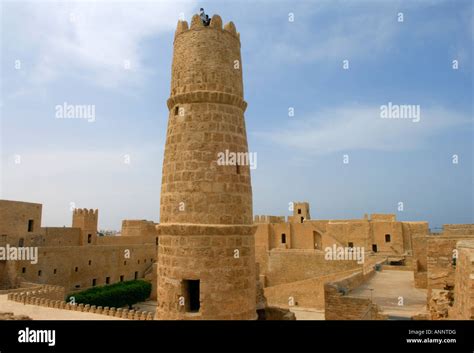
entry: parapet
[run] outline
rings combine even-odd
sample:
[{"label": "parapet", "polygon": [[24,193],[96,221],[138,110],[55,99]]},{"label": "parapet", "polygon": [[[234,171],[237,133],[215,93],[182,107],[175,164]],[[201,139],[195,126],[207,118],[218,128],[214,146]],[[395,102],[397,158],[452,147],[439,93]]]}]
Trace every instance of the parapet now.
[{"label": "parapet", "polygon": [[285,221],[285,216],[281,216],[261,215],[255,215],[254,219],[254,223],[284,223]]},{"label": "parapet", "polygon": [[77,208],[73,210],[73,214],[76,215],[93,216],[97,216],[98,214],[98,209],[85,209],[87,208],[79,209]]},{"label": "parapet", "polygon": [[152,221],[144,220],[123,220],[122,223],[121,236],[125,237],[128,236],[148,236],[157,234],[156,228],[156,224]]},{"label": "parapet", "polygon": [[396,215],[394,214],[371,214],[370,216],[370,220],[373,221],[380,221],[395,222],[396,220]]},{"label": "parapet", "polygon": [[474,235],[474,224],[444,224],[443,227],[443,234],[446,235]]},{"label": "parapet", "polygon": [[240,35],[237,31],[234,23],[231,21],[223,26],[222,20],[220,16],[216,14],[212,16],[209,26],[204,26],[200,17],[198,14],[194,14],[191,20],[191,25],[189,26],[187,20],[179,20],[177,26],[175,33],[175,37],[182,33],[191,30],[213,29],[216,30],[224,31],[230,34],[239,40],[240,40]]}]

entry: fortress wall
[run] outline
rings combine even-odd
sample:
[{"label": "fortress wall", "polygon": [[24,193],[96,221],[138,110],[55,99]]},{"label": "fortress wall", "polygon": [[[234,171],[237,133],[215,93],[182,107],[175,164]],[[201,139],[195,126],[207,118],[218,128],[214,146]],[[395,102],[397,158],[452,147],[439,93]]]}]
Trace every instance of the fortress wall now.
[{"label": "fortress wall", "polygon": [[383,319],[379,314],[379,309],[377,305],[372,303],[369,298],[350,297],[350,291],[358,287],[372,277],[375,273],[374,267],[370,262],[365,265],[363,270],[356,273],[335,281],[326,283],[324,286],[325,310],[325,320],[370,320]]},{"label": "fortress wall", "polygon": [[257,229],[255,235],[255,245],[264,248],[268,250],[270,247],[270,238],[272,229],[272,225],[268,223],[261,223],[257,224]]},{"label": "fortress wall", "polygon": [[[65,287],[67,291],[81,290],[93,286],[93,279],[96,279],[96,285],[106,285],[106,277],[110,277],[110,284],[120,281],[122,275],[124,281],[134,279],[137,271],[137,278],[144,278],[144,273],[156,260],[157,256],[156,247],[147,245],[130,245],[104,246],[97,245],[78,248],[74,247],[41,247],[38,254],[39,258],[38,264],[33,264],[29,261],[15,261],[17,272],[23,279],[34,283],[59,285]],[[130,253],[130,258],[126,258],[128,254],[127,249]]]},{"label": "fortress wall", "polygon": [[285,218],[284,216],[280,216],[262,215],[255,215],[254,218],[254,223],[264,223],[268,224],[273,223],[280,223],[285,222]]},{"label": "fortress wall", "polygon": [[[403,233],[402,226],[401,222],[371,222],[372,233],[373,235],[372,244],[377,244],[378,252],[386,253],[404,254],[403,239]],[[390,242],[386,242],[386,234],[390,234]]]},{"label": "fortress wall", "polygon": [[64,288],[53,286],[43,286],[37,290],[18,292],[8,294],[8,300],[22,303],[25,305],[32,305],[58,309],[97,314],[102,315],[111,316],[117,319],[140,320],[154,320],[154,313],[143,311],[132,310],[121,308],[96,306],[82,303],[76,304],[69,303],[64,301]]},{"label": "fortress wall", "polygon": [[443,231],[442,235],[474,235],[474,224],[447,224],[443,225]]},{"label": "fortress wall", "polygon": [[461,320],[474,320],[474,240],[468,241],[461,241],[457,243],[458,256],[455,274],[454,301],[454,306],[449,318]]},{"label": "fortress wall", "polygon": [[158,233],[153,235],[147,235],[125,236],[119,235],[121,236],[101,236],[97,237],[97,245],[106,245],[113,246],[118,245],[122,246],[131,245],[146,245],[144,244],[153,245],[156,249],[157,243]]},{"label": "fortress wall", "polygon": [[24,237],[35,234],[40,234],[41,222],[42,206],[41,204],[6,200],[0,200],[0,243],[17,243],[19,237]]},{"label": "fortress wall", "polygon": [[342,245],[342,246],[347,247],[349,242],[352,242],[354,247],[363,247],[367,251],[371,251],[371,235],[370,222],[361,220],[357,221],[353,221],[347,222],[342,220],[340,221],[330,221],[327,226],[327,235],[330,236]]},{"label": "fortress wall", "polygon": [[[264,275],[266,271],[267,267],[269,246],[270,246],[271,233],[271,229],[272,225],[268,223],[261,223],[257,225],[257,229],[255,235],[255,261],[259,266],[260,271],[259,275]],[[261,284],[265,285],[264,283]]]},{"label": "fortress wall", "polygon": [[123,220],[122,222],[121,237],[138,236],[152,236],[157,234],[156,228],[156,224],[152,221],[142,220]]},{"label": "fortress wall", "polygon": [[[258,225],[256,236],[256,246],[263,250],[265,246],[269,249],[279,248],[284,249],[311,249],[318,248],[323,250],[334,245],[346,247],[351,243],[355,247],[363,247],[366,253],[372,252],[372,245],[376,244],[378,253],[395,256],[407,254],[411,256],[413,234],[428,234],[428,222],[401,222],[393,221],[394,215],[377,214],[373,215],[374,221],[364,219],[344,220],[334,220],[330,221],[324,220],[310,220],[302,222],[281,222],[275,223],[265,222],[265,216],[254,216]],[[385,238],[389,234],[389,241]]]},{"label": "fortress wall", "polygon": [[417,288],[427,288],[427,278],[428,272],[427,257],[427,240],[429,238],[425,235],[417,235],[412,238],[413,252],[413,266],[415,286]]},{"label": "fortress wall", "polygon": [[455,268],[453,265],[453,251],[456,247],[456,244],[459,239],[453,238],[449,239],[444,237],[429,236],[427,240],[427,269],[428,275],[427,279],[428,299],[430,298],[432,289],[446,289],[445,286],[454,286],[454,278]]},{"label": "fortress wall", "polygon": [[[292,241],[291,248],[296,249],[315,249],[316,237],[315,228],[309,224],[299,223],[291,223],[292,229],[292,238],[291,236]],[[323,243],[323,248],[318,250],[324,250],[324,245]]]},{"label": "fortress wall", "polygon": [[281,284],[274,286],[265,288],[264,292],[269,306],[289,308],[290,298],[294,300],[295,305],[303,308],[324,309],[324,284],[328,282],[334,281],[354,273],[360,271],[360,268],[357,268],[349,270],[335,273],[295,282]]},{"label": "fortress wall", "polygon": [[[293,228],[291,223],[287,222],[283,223],[272,224],[269,229],[270,231],[270,249],[279,248],[291,248],[293,241],[293,231],[292,233]],[[282,242],[282,234],[285,234],[285,239],[286,243],[284,245]]]},{"label": "fortress wall", "polygon": [[429,227],[428,222],[402,222],[403,238],[403,246],[405,250],[413,252],[413,237],[418,236],[425,236],[429,234]]},{"label": "fortress wall", "polygon": [[41,242],[34,243],[36,242],[32,241],[31,244],[33,246],[80,246],[81,228],[57,227],[48,227],[46,228],[42,228],[42,236]]},{"label": "fortress wall", "polygon": [[0,238],[0,246],[5,246],[7,243],[11,246],[17,247],[21,245],[25,247],[38,246],[79,246],[81,237],[81,229],[77,228],[61,227],[48,227],[46,228],[42,228],[36,233],[26,233],[22,235],[11,235],[6,237]]},{"label": "fortress wall", "polygon": [[396,215],[394,214],[371,214],[370,216],[370,220],[373,221],[378,221],[391,222],[395,222],[396,220]]},{"label": "fortress wall", "polygon": [[315,250],[284,250],[274,249],[269,252],[267,271],[265,271],[267,286],[273,286],[308,279],[355,268],[360,268],[356,261],[326,260],[324,251]]},{"label": "fortress wall", "polygon": [[428,300],[429,301],[431,297],[431,291],[434,289],[438,289],[442,290],[447,289],[452,289],[455,283],[455,273],[456,267],[453,263],[453,253],[459,240],[474,240],[474,236],[470,235],[460,236],[455,235],[443,236],[436,236],[432,235],[427,237],[427,278]]}]

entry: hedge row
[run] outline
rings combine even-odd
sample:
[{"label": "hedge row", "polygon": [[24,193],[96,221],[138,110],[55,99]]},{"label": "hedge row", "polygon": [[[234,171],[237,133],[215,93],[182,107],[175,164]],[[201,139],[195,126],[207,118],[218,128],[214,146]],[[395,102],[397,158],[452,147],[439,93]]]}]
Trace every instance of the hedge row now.
[{"label": "hedge row", "polygon": [[71,302],[73,297],[74,302],[78,304],[80,303],[106,307],[106,306],[119,308],[128,305],[129,307],[135,303],[144,301],[150,296],[151,290],[151,283],[141,280],[133,280],[131,281],[121,282],[110,285],[94,287],[78,293],[71,294],[67,297],[67,301]]}]

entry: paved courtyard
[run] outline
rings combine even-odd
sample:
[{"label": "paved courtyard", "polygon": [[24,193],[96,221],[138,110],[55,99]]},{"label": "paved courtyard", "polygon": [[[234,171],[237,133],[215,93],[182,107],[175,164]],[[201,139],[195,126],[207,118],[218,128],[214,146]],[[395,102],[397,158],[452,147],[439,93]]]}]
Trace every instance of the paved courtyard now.
[{"label": "paved courtyard", "polygon": [[371,279],[348,294],[350,296],[364,298],[372,298],[373,302],[377,304],[382,309],[384,313],[391,316],[408,317],[426,311],[426,306],[427,290],[415,288],[414,284],[413,271],[386,270],[375,273]]}]

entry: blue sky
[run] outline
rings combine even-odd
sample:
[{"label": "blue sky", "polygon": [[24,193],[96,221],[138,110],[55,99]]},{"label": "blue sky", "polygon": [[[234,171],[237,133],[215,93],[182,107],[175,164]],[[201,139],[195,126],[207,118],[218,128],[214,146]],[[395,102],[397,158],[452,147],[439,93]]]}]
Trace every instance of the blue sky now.
[{"label": "blue sky", "polygon": [[[474,223],[473,164],[473,8],[472,1],[244,1],[147,1],[94,1],[68,2],[3,0],[1,4],[1,198],[43,203],[43,226],[71,225],[71,202],[77,207],[100,208],[100,228],[119,229],[122,219],[147,219],[158,221],[162,162],[167,120],[166,100],[169,96],[173,35],[180,13],[188,20],[202,5],[209,14],[219,13],[225,22],[233,21],[241,35],[245,98],[249,105],[245,115],[250,151],[258,154],[258,164],[252,175],[255,214],[287,215],[290,201],[310,201],[312,219],[362,218],[365,213],[396,213],[399,220],[427,220],[433,229],[447,223]],[[405,119],[380,119],[380,106],[388,103],[420,105],[421,118],[418,123]],[[64,103],[95,105],[96,118],[93,123],[83,119],[55,119],[55,107]],[[343,70],[343,60],[349,60],[349,70]],[[453,71],[452,60],[458,60],[459,68]],[[452,155],[458,155],[459,164],[452,164]],[[397,211],[398,202],[403,202],[404,211]],[[343,164],[344,155],[349,156],[349,164]],[[290,107],[294,109],[294,116],[287,115]],[[291,12],[295,21],[288,21]],[[403,22],[397,20],[401,11]]]}]

